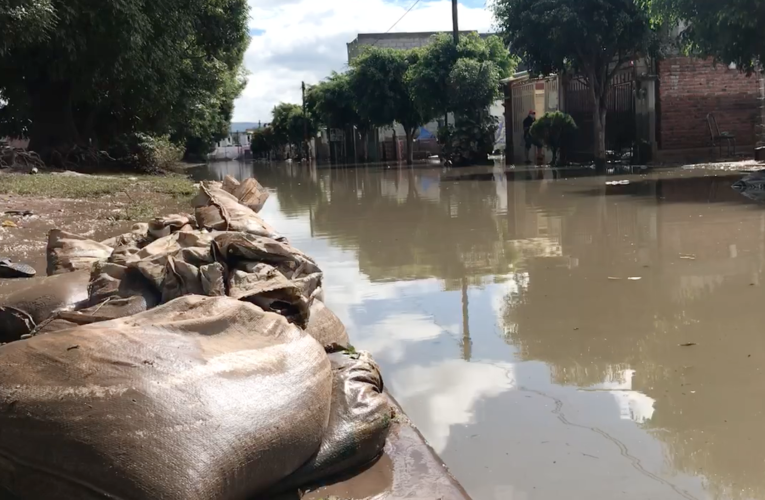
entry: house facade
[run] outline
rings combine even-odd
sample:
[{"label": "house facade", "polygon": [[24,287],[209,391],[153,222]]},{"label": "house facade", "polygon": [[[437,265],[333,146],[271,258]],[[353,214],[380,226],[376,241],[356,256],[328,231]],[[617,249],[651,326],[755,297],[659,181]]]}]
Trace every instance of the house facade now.
[{"label": "house facade", "polygon": [[[760,140],[762,122],[762,75],[747,76],[734,66],[717,63],[711,59],[703,59],[674,54],[658,60],[636,60],[619,72],[612,83],[606,122],[606,148],[617,156],[631,155],[636,163],[654,162],[665,163],[707,161],[714,158],[742,155],[751,156]],[[506,81],[505,119],[511,152],[507,162],[517,162],[523,159],[522,120],[531,108],[536,110],[538,117],[545,112],[560,110],[571,114],[579,128],[568,159],[583,162],[591,160],[594,141],[592,122],[594,106],[588,87],[578,79],[554,76],[530,80],[527,75],[518,74]],[[719,135],[735,138],[735,148],[729,148],[727,139],[721,147]]]}]

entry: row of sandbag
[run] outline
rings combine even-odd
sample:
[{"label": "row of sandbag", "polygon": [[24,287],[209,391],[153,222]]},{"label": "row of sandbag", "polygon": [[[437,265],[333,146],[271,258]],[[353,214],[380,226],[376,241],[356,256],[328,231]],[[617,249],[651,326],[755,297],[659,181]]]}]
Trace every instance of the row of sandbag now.
[{"label": "row of sandbag", "polygon": [[[74,274],[67,277],[33,281],[26,290],[0,301],[0,343],[17,340],[27,335],[136,314],[184,295],[230,296],[255,303],[268,311],[278,312],[304,328],[308,325],[311,308],[330,320],[332,315],[315,298],[321,299],[321,272],[312,259],[292,247],[252,210],[223,188],[227,185],[235,193],[245,187],[240,196],[262,206],[263,194],[253,198],[247,194],[264,192],[253,178],[240,184],[228,177],[223,184],[213,183],[201,185],[199,195],[193,202],[196,215],[179,214],[160,217],[148,223],[137,224],[131,232],[99,242],[59,230],[49,232],[47,251],[49,276],[83,272],[89,272],[88,297],[83,296],[83,274]],[[326,343],[348,343],[343,329],[335,335],[318,339]]]},{"label": "row of sandbag", "polygon": [[347,337],[341,322],[320,303],[322,274],[313,260],[292,247],[234,194],[234,181],[204,184],[194,202],[195,214],[159,218],[146,225],[137,225],[131,233],[99,243],[55,230],[49,237],[49,278],[12,297],[0,298],[0,339],[8,325],[27,330],[24,339],[0,347],[0,490],[17,498],[243,499],[309,484],[367,463],[382,452],[391,416],[378,367],[367,354],[347,350]]}]

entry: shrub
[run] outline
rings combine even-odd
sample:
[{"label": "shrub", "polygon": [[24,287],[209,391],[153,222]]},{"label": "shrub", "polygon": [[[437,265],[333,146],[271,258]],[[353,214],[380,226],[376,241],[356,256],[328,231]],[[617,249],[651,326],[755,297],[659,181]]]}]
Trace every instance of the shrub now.
[{"label": "shrub", "polygon": [[578,127],[573,119],[569,114],[559,111],[555,111],[544,115],[533,124],[530,130],[530,134],[537,140],[541,142],[551,150],[553,156],[552,163],[557,164],[559,151],[566,148]]},{"label": "shrub", "polygon": [[495,135],[497,128],[497,119],[489,114],[488,110],[481,109],[472,113],[455,116],[455,124],[447,127],[440,127],[437,134],[437,139],[442,149],[443,156],[452,160],[455,165],[466,165],[486,162],[489,156],[493,151],[495,143]]},{"label": "shrub", "polygon": [[169,170],[183,158],[184,148],[171,142],[167,136],[157,137],[141,133],[126,134],[119,138],[109,152],[121,167],[144,173],[158,173]]}]

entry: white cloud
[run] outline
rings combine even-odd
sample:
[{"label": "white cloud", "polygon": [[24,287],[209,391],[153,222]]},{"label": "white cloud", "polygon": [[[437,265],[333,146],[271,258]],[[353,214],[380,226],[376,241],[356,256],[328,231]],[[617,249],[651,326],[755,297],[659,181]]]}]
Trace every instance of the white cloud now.
[{"label": "white cloud", "polygon": [[[281,101],[299,103],[300,99],[300,83],[315,84],[334,71],[342,71],[347,65],[347,44],[356,38],[358,33],[385,32],[412,4],[392,3],[381,0],[327,0],[320,2],[313,0],[249,0],[251,11],[250,28],[264,30],[263,34],[254,37],[245,56],[245,66],[250,73],[248,86],[236,103],[234,121],[269,121],[271,109]],[[421,31],[449,31],[451,27],[451,2],[447,0],[436,0],[421,3],[394,28],[394,32]],[[461,30],[489,31],[492,25],[491,13],[483,7],[471,7],[461,4],[459,14]]]}]

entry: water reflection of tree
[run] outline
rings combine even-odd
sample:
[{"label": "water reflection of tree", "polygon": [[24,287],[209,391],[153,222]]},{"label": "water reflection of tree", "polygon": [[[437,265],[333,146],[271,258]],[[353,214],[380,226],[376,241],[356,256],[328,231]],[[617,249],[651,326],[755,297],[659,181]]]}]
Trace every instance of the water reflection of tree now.
[{"label": "water reflection of tree", "polygon": [[270,189],[277,189],[276,195],[279,201],[280,210],[289,217],[293,217],[304,214],[317,205],[322,195],[322,190],[318,183],[312,180],[317,178],[317,168],[295,163],[297,164],[256,164],[254,168],[254,175],[263,186]]},{"label": "water reflection of tree", "polygon": [[318,171],[312,180],[306,168],[301,176],[288,177],[288,173],[276,171],[281,179],[265,178],[263,183],[276,185],[281,207],[288,215],[308,211],[316,235],[329,239],[333,245],[357,251],[360,270],[373,281],[408,280],[435,278],[443,280],[445,290],[460,291],[462,311],[462,357],[468,361],[472,356],[472,342],[470,332],[468,290],[470,286],[482,285],[487,278],[510,273],[520,256],[508,242],[507,226],[497,214],[497,190],[494,182],[441,182],[441,171],[404,169],[343,169]]},{"label": "water reflection of tree", "polygon": [[[361,169],[319,170],[316,182],[311,182],[306,168],[302,176],[290,177],[285,173],[278,173],[280,180],[273,182],[267,178],[264,183],[277,185],[280,204],[287,215],[311,209],[315,233],[343,247],[357,249],[360,269],[374,281],[417,279],[432,277],[443,279],[450,290],[460,290],[464,279],[471,285],[481,284],[485,277],[509,272],[518,257],[512,246],[507,244],[506,228],[495,213],[496,191],[493,182],[463,182],[439,183],[440,172],[432,170],[392,169]],[[421,181],[428,179],[438,187],[434,196],[424,191]]]},{"label": "water reflection of tree", "polygon": [[[765,498],[765,485],[761,465],[765,460],[765,438],[759,430],[765,414],[765,399],[760,396],[765,379],[760,358],[765,355],[765,341],[756,312],[762,310],[762,292],[749,284],[760,280],[765,247],[762,232],[746,230],[762,227],[760,213],[730,209],[705,213],[705,226],[688,224],[688,220],[698,220],[695,209],[686,204],[650,206],[642,199],[633,204],[620,202],[617,222],[614,205],[604,205],[602,199],[591,196],[570,200],[572,210],[564,220],[564,253],[577,259],[580,266],[572,268],[554,267],[541,258],[528,263],[529,285],[508,299],[504,314],[508,342],[517,346],[522,358],[546,362],[556,383],[587,388],[613,378],[625,367],[637,370],[632,387],[656,400],[654,417],[643,425],[666,445],[675,470],[706,477],[710,493],[717,499]],[[677,261],[677,250],[690,246],[698,252],[698,261]],[[735,242],[737,259],[730,258],[728,245]],[[693,184],[708,192],[708,185],[697,180]],[[659,227],[652,234],[644,229],[652,224]],[[643,280],[630,282],[626,276],[640,276]],[[695,347],[679,347],[686,342],[698,343]],[[715,233],[698,234],[711,227]],[[725,231],[738,231],[735,239]]]}]

